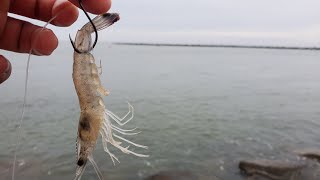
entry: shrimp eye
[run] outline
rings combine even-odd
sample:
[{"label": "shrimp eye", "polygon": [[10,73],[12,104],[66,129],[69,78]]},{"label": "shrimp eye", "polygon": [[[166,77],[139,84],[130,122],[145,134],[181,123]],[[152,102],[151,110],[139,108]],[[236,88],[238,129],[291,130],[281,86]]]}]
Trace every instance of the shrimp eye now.
[{"label": "shrimp eye", "polygon": [[84,164],[84,160],[83,159],[79,159],[77,163],[78,166],[82,166]]}]

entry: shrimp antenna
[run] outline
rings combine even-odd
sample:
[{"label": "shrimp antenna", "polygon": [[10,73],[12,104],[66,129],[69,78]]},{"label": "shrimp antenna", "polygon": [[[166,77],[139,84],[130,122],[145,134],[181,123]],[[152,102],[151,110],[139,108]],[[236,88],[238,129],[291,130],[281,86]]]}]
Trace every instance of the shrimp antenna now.
[{"label": "shrimp antenna", "polygon": [[84,8],[82,4],[82,0],[78,0],[80,7],[86,16],[93,27],[93,28],[95,32],[95,40],[93,46],[87,51],[85,51],[83,52],[76,48],[74,42],[73,42],[71,37],[69,33],[69,38],[71,42],[72,46],[76,52],[80,54],[89,52],[90,51],[96,46],[98,39],[98,32],[96,27],[92,20]]}]

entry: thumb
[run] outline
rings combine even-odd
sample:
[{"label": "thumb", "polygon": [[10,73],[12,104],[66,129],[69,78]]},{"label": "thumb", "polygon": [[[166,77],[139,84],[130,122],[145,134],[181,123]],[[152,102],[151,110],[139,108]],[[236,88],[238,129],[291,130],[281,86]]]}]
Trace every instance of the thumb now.
[{"label": "thumb", "polygon": [[11,70],[12,68],[11,64],[4,56],[0,55],[0,84],[7,80],[11,74]]}]

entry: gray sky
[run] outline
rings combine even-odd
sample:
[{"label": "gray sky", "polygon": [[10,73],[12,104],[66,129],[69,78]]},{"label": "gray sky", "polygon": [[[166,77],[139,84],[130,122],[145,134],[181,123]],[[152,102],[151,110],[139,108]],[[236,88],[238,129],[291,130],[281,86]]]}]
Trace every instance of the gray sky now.
[{"label": "gray sky", "polygon": [[[234,44],[257,45],[278,45],[301,46],[316,46],[320,47],[320,0],[160,0],[113,0],[111,12],[120,12],[121,20],[108,30],[103,31],[99,33],[101,39],[112,42],[127,42],[172,43],[209,44]],[[81,27],[83,23],[87,22],[82,12],[81,17],[77,23],[69,30],[73,36],[77,29]],[[55,29],[58,34],[60,39],[67,39],[68,35],[65,29]]]}]

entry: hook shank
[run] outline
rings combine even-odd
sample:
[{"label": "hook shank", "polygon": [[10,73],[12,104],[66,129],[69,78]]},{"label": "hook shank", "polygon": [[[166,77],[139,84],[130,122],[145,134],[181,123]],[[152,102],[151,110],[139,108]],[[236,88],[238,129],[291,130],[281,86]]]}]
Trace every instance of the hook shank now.
[{"label": "hook shank", "polygon": [[91,24],[92,25],[95,32],[95,40],[93,45],[89,50],[85,51],[80,51],[80,50],[76,48],[75,44],[72,39],[70,35],[69,33],[69,38],[71,42],[72,46],[76,52],[80,54],[84,53],[88,53],[89,52],[96,46],[98,39],[98,33],[97,29],[95,25],[88,14],[84,8],[82,4],[82,0],[78,0],[79,4],[80,7],[85,14]]}]

